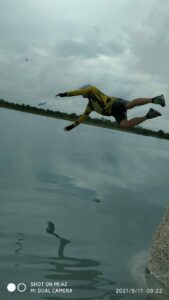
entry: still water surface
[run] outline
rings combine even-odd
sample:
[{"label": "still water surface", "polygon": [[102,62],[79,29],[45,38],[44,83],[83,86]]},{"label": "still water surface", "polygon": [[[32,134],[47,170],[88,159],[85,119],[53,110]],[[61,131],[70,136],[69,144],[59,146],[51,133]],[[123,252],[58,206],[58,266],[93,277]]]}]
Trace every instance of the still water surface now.
[{"label": "still water surface", "polygon": [[[121,299],[125,300],[134,299],[162,299],[161,295],[157,298],[142,293],[138,295],[124,294],[117,293],[119,288],[146,288],[144,269],[145,260],[151,246],[153,235],[163,215],[168,202],[169,154],[169,145],[168,141],[83,125],[68,134],[62,130],[69,122],[24,113],[0,109],[0,137],[1,141],[0,152],[0,258],[0,276],[2,300],[35,299],[112,300]],[[69,294],[43,293],[43,288],[38,294],[38,286],[30,293],[31,282],[47,283],[66,282],[68,286],[74,292]],[[25,292],[7,292],[6,287],[9,282],[17,284],[22,282],[26,284],[27,288]]]}]

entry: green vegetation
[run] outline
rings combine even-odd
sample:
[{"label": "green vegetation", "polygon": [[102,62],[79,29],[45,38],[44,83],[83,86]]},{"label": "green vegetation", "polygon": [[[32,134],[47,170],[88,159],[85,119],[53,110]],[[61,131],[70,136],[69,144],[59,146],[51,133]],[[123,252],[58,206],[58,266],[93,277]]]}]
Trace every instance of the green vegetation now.
[{"label": "green vegetation", "polygon": [[[55,118],[67,120],[74,122],[78,117],[75,113],[69,114],[58,111],[54,111],[47,109],[47,110],[40,108],[34,107],[29,105],[13,103],[0,99],[0,107],[8,109],[11,109],[25,112],[35,114],[42,115]],[[95,126],[105,127],[110,129],[121,130],[137,134],[149,136],[156,137],[156,138],[169,139],[169,133],[166,133],[162,130],[157,131],[153,131],[149,129],[141,128],[143,127],[138,126],[125,130],[120,128],[116,122],[113,122],[109,120],[102,118],[101,119],[93,118],[88,117],[86,121],[84,123]]]}]

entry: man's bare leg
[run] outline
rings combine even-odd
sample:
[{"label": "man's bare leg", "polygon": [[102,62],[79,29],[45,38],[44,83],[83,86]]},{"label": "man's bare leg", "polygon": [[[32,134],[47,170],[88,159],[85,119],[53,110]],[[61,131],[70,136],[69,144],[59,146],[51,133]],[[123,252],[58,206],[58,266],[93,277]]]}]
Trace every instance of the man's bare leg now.
[{"label": "man's bare leg", "polygon": [[119,124],[121,128],[126,129],[132,127],[133,127],[142,123],[147,120],[147,117],[145,116],[141,117],[137,117],[130,120],[125,119],[120,122],[120,124]]},{"label": "man's bare leg", "polygon": [[139,106],[147,104],[152,103],[152,98],[136,98],[136,99],[129,101],[126,103],[126,109],[131,109],[137,106]]},{"label": "man's bare leg", "polygon": [[146,115],[141,117],[137,117],[130,120],[124,119],[119,123],[120,127],[125,128],[123,129],[128,128],[141,124],[139,123],[142,123],[148,119],[156,118],[157,117],[161,116],[161,113],[158,111],[151,108],[150,108]]},{"label": "man's bare leg", "polygon": [[163,108],[166,104],[165,105],[165,100],[164,95],[159,95],[161,96],[157,96],[152,98],[137,98],[133,100],[127,102],[126,105],[126,109],[132,109],[134,107],[143,105],[151,103],[158,104],[162,106]]}]

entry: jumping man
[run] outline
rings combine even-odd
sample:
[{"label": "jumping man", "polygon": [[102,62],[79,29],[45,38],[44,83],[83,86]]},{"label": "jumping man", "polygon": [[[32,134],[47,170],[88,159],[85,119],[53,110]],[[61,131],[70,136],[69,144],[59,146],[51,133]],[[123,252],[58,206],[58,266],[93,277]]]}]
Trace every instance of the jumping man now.
[{"label": "jumping man", "polygon": [[65,92],[64,93],[60,93],[55,96],[66,97],[77,96],[81,95],[85,98],[88,98],[88,104],[83,114],[72,124],[64,128],[65,131],[69,131],[76,127],[81,123],[84,122],[91,112],[94,111],[102,115],[107,116],[113,116],[116,120],[120,127],[126,129],[140,124],[148,119],[151,119],[156,117],[161,116],[161,113],[151,108],[145,116],[133,118],[134,119],[127,120],[127,110],[134,108],[134,107],[144,105],[149,103],[158,104],[164,107],[165,105],[165,100],[163,95],[157,96],[153,98],[137,98],[133,100],[129,101],[119,98],[105,95],[105,94],[94,86],[88,86],[78,90]]}]

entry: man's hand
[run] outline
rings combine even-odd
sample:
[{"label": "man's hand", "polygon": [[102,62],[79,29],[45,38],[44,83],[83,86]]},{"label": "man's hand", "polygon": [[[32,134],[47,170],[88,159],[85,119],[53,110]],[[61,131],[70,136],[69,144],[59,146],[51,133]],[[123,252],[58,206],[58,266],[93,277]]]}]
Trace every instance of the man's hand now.
[{"label": "man's hand", "polygon": [[56,95],[55,96],[55,97],[59,96],[60,97],[66,97],[67,95],[67,93],[60,93]]},{"label": "man's hand", "polygon": [[65,131],[69,131],[73,129],[74,128],[75,128],[74,124],[72,124],[64,128]]}]

